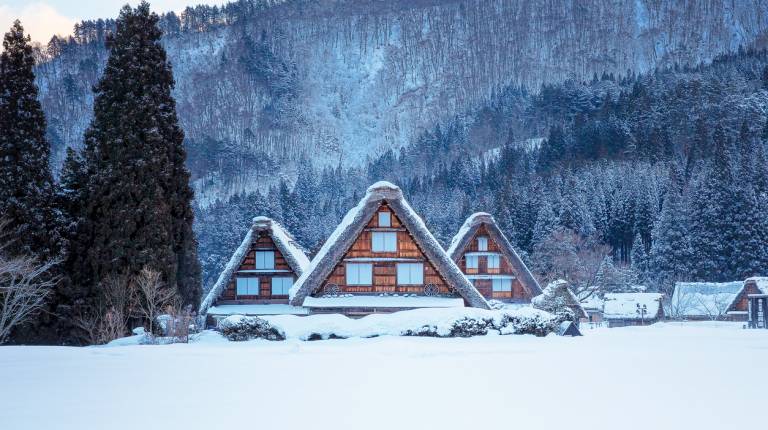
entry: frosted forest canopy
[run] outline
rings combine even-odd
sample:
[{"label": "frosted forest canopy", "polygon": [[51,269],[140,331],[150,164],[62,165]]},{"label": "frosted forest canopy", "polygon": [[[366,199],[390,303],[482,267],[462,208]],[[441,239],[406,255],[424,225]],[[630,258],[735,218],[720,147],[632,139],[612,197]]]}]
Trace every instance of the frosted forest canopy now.
[{"label": "frosted forest canopy", "polygon": [[[197,198],[197,231],[205,286],[210,286],[255,214],[264,214],[281,220],[307,248],[314,251],[371,182],[384,178],[399,183],[441,241],[447,242],[467,215],[476,209],[492,212],[529,261],[545,278],[564,265],[589,273],[579,282],[617,282],[616,289],[638,282],[662,290],[674,279],[731,280],[758,273],[766,267],[765,228],[755,209],[765,204],[765,56],[760,36],[767,26],[764,2],[724,2],[705,7],[695,2],[629,2],[611,6],[599,1],[582,8],[551,10],[542,3],[500,0],[488,2],[284,2],[239,1],[220,8],[202,6],[162,16],[159,23],[177,83],[175,94]],[[104,39],[115,23],[101,20],[79,24],[72,40],[54,39],[39,55],[45,59],[36,70],[55,160],[61,160],[64,146],[78,146],[91,115],[92,88],[106,59]]]}]

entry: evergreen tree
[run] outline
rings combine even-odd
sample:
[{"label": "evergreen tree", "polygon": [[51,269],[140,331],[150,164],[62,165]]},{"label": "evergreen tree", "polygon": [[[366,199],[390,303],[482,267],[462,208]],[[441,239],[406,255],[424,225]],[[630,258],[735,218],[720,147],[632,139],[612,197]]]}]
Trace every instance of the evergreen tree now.
[{"label": "evergreen tree", "polygon": [[702,281],[722,281],[732,279],[735,275],[732,269],[729,243],[733,240],[734,225],[735,225],[733,208],[730,202],[733,194],[733,174],[727,140],[722,126],[718,125],[713,134],[714,153],[713,158],[694,192],[691,216],[691,247],[694,253],[692,269],[695,277]]},{"label": "evergreen tree", "polygon": [[46,122],[38,97],[38,91],[33,70],[35,62],[29,36],[25,36],[21,23],[17,19],[3,41],[3,51],[0,55],[0,218],[6,219],[9,236],[14,239],[5,250],[15,255],[21,253],[43,258],[52,258],[58,251],[57,212],[53,206],[54,186],[49,166],[50,146],[45,136]]},{"label": "evergreen tree", "polygon": [[677,185],[675,177],[669,180],[671,185],[664,198],[661,213],[652,233],[652,244],[649,259],[649,269],[658,284],[662,285],[671,286],[675,281],[689,279],[693,254],[689,239],[689,218],[687,208],[682,201],[681,190]]},{"label": "evergreen tree", "polygon": [[150,11],[149,4],[143,1],[137,8],[123,7],[117,20],[115,33],[108,38],[109,57],[102,77],[95,87],[94,117],[86,132],[84,161],[87,170],[86,203],[79,226],[78,243],[73,247],[75,263],[72,268],[78,274],[77,282],[92,287],[110,276],[119,275],[133,276],[146,266],[161,271],[164,283],[174,287],[186,304],[197,305],[201,292],[197,245],[192,229],[193,212],[191,208],[192,192],[188,184],[189,174],[184,165],[186,156],[183,144],[184,135],[178,124],[174,100],[171,95],[174,83],[170,64],[160,43],[161,31],[157,28],[158,16]]}]

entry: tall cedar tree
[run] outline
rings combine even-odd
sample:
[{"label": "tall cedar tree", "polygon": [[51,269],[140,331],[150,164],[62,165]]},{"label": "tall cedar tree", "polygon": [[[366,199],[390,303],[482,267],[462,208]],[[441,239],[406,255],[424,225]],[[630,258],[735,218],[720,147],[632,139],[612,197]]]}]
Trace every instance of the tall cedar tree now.
[{"label": "tall cedar tree", "polygon": [[9,32],[4,35],[3,46],[4,50],[0,56],[0,217],[8,219],[9,236],[14,239],[5,251],[16,254],[27,254],[43,259],[52,258],[56,253],[57,236],[56,213],[52,205],[53,183],[49,166],[50,146],[45,136],[46,122],[38,97],[38,92],[33,71],[34,59],[29,36],[25,36],[20,22],[16,20]]},{"label": "tall cedar tree", "polygon": [[74,268],[83,272],[81,281],[92,286],[112,275],[134,275],[145,265],[161,271],[164,283],[176,287],[185,303],[197,306],[201,296],[200,273],[196,240],[192,231],[193,215],[191,204],[193,193],[189,185],[189,173],[185,166],[184,134],[179,126],[172,91],[174,84],[171,66],[160,43],[161,33],[157,25],[159,16],[150,12],[149,4],[143,1],[137,8],[123,7],[116,22],[116,32],[106,40],[110,53],[102,78],[95,87],[94,117],[86,132],[84,161],[88,175],[87,194],[79,230],[85,241],[71,250],[80,256]]}]

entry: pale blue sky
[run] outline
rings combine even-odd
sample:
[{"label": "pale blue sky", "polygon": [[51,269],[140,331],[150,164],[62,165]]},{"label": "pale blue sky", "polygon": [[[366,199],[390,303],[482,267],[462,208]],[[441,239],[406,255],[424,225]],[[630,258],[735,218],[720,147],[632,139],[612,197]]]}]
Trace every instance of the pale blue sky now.
[{"label": "pale blue sky", "polygon": [[[104,18],[115,17],[122,6],[127,3],[135,6],[142,0],[0,0],[0,34],[7,31],[14,19],[21,19],[25,28],[34,40],[46,43],[53,34],[70,34],[74,23],[83,19]],[[150,2],[154,11],[158,12],[175,11],[182,11],[187,5],[206,4],[224,4],[227,0],[155,0]]]}]

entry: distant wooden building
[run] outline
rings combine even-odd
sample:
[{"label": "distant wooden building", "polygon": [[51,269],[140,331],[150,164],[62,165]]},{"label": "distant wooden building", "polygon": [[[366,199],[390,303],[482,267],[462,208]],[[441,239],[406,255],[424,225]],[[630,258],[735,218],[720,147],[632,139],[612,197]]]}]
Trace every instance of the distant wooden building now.
[{"label": "distant wooden building", "polygon": [[352,316],[417,308],[470,306],[489,309],[488,303],[445,252],[404,198],[401,189],[389,182],[380,182],[371,186],[357,206],[349,211],[312,261],[311,265],[295,284],[290,293],[290,305],[302,306],[312,313],[341,313]]},{"label": "distant wooden building", "polygon": [[761,328],[768,329],[768,277],[752,277],[745,280],[741,289],[729,309],[729,312],[738,313],[744,313],[747,324],[749,328]]},{"label": "distant wooden building", "polygon": [[606,294],[604,298],[604,318],[607,322],[609,328],[617,327],[652,324],[664,318],[664,310],[662,304],[663,295],[659,293],[614,293],[612,294]]},{"label": "distant wooden building", "polygon": [[734,316],[733,320],[743,321],[747,321],[750,328],[767,328],[766,323],[768,320],[768,309],[766,309],[766,302],[768,295],[768,277],[752,277],[747,279],[742,283],[741,287],[727,310],[728,314]]},{"label": "distant wooden building", "polygon": [[289,291],[295,281],[309,265],[309,260],[302,249],[291,235],[278,223],[266,217],[256,217],[241,244],[232,257],[201,305],[199,315],[207,315],[207,325],[214,325],[218,319],[234,314],[251,315],[286,314],[306,314],[307,310],[288,305]]},{"label": "distant wooden building", "polygon": [[448,254],[477,289],[485,298],[514,303],[530,303],[532,298],[542,293],[542,289],[490,214],[480,212],[472,215],[466,220],[452,241],[447,251]]}]

